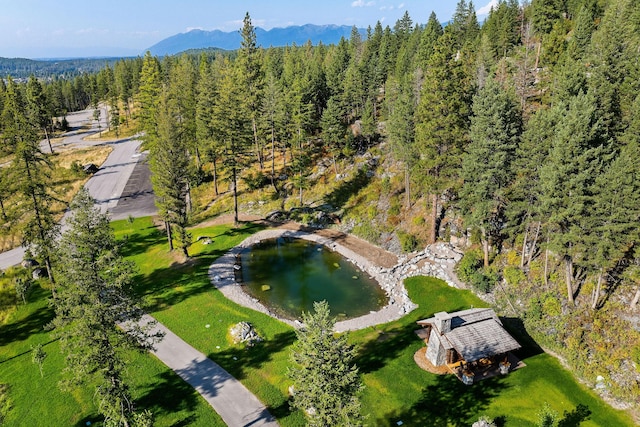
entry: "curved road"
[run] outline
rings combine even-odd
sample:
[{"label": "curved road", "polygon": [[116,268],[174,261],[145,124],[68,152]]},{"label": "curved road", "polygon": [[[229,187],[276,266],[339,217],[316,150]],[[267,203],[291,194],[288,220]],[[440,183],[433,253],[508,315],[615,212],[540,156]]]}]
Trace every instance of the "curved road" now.
[{"label": "curved road", "polygon": [[[229,426],[254,426],[274,427],[279,425],[259,400],[236,379],[214,362],[188,344],[158,322],[154,328],[165,333],[164,339],[155,345],[154,354],[166,365],[197,390]],[[111,219],[119,219],[154,215],[156,211],[149,175],[149,169],[145,161],[146,155],[138,152],[141,142],[135,137],[106,142],[114,148],[99,170],[84,184],[102,212],[110,214]],[[72,130],[64,135],[62,142],[53,145],[53,150],[58,151],[70,148],[105,144],[105,142],[84,139],[100,130],[93,120],[93,109],[67,115],[67,119]],[[20,263],[25,255],[23,247],[0,253],[0,268],[4,269]],[[146,315],[141,322],[146,323],[154,321],[153,317]],[[45,153],[49,146],[44,140],[40,145]],[[91,123],[91,129],[81,129],[86,123]],[[105,115],[101,113],[101,119],[105,120]]]}]

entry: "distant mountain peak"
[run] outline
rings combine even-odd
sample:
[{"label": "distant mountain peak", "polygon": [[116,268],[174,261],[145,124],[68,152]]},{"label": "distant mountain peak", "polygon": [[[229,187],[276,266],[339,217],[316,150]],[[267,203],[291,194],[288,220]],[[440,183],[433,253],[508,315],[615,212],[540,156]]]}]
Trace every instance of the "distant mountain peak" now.
[{"label": "distant mountain peak", "polygon": [[[353,27],[345,25],[341,26],[333,24],[324,25],[306,24],[299,26],[292,26],[281,28],[273,28],[269,30],[265,30],[259,27],[255,28],[257,43],[263,47],[292,45],[293,44],[302,45],[310,41],[315,45],[321,42],[325,44],[336,44],[342,37],[349,38]],[[218,48],[228,50],[234,50],[240,47],[241,39],[240,30],[226,32],[219,30],[211,30],[193,29],[187,32],[174,35],[167,38],[148,48],[152,55],[160,56],[176,54],[191,49]],[[358,29],[362,36],[367,32],[363,29]]]}]

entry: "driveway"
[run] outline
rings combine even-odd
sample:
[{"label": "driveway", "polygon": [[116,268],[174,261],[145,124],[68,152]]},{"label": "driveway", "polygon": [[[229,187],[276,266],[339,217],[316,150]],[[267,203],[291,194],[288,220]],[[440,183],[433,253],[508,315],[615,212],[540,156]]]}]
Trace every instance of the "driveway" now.
[{"label": "driveway", "polygon": [[[75,147],[84,147],[104,144],[113,147],[112,151],[98,172],[93,175],[85,185],[91,195],[102,212],[116,212],[116,215],[111,215],[111,219],[122,219],[130,216],[135,217],[154,215],[157,211],[153,202],[153,194],[145,154],[138,151],[142,142],[136,136],[112,141],[87,140],[86,137],[100,131],[97,124],[93,119],[93,110],[87,110],[66,115],[72,130],[63,135],[62,141],[56,141],[53,145],[54,152]],[[19,247],[12,250],[0,253],[0,269],[5,269],[18,264],[23,260],[25,251],[23,247]],[[41,147],[45,152],[49,151],[47,141],[41,141]],[[122,199],[126,199],[126,203],[117,210],[116,208]],[[131,176],[139,177],[129,183]],[[90,129],[82,128],[88,124],[92,125]],[[104,121],[104,112],[101,116]]]}]

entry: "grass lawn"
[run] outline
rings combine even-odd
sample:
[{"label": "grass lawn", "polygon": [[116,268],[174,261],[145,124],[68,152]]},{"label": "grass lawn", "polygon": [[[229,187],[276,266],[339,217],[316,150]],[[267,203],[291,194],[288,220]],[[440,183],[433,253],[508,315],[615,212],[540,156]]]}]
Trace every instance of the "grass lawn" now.
[{"label": "grass lawn", "polygon": [[[528,366],[507,376],[484,381],[471,387],[465,386],[452,376],[437,376],[421,370],[413,361],[413,355],[423,344],[414,333],[416,320],[428,317],[439,311],[451,311],[487,305],[470,292],[454,289],[437,279],[421,277],[408,279],[406,286],[413,301],[420,307],[398,321],[351,333],[349,340],[359,348],[358,362],[366,387],[363,397],[363,407],[371,425],[396,425],[397,421],[403,421],[404,425],[468,426],[483,414],[497,419],[505,426],[535,426],[541,408],[547,403],[562,418],[564,412],[572,413],[580,403],[593,413],[583,426],[618,425],[635,425],[626,413],[613,410],[589,390],[578,384],[568,372],[552,357],[541,352],[515,319],[505,319],[505,324],[525,347],[519,355]],[[213,260],[259,228],[253,225],[245,225],[235,230],[227,225],[192,229],[194,240],[203,235],[213,239],[211,246],[196,242],[189,250],[196,260],[186,265],[172,265],[174,261],[167,251],[166,238],[148,222],[138,220],[131,225],[125,221],[114,224],[119,235],[128,235],[128,253],[140,267],[139,291],[153,306],[152,312],[155,317],[188,342],[217,362],[240,380],[264,402],[284,426],[302,424],[301,413],[290,413],[286,396],[290,382],[286,377],[290,348],[296,336],[291,328],[267,316],[239,306],[227,300],[209,282],[206,270]],[[251,349],[232,344],[228,332],[231,325],[244,320],[252,322],[267,341]]]},{"label": "grass lawn", "polygon": [[[497,418],[503,426],[535,426],[539,412],[546,403],[562,418],[564,412],[573,412],[579,403],[589,408],[592,417],[583,426],[635,425],[627,414],[610,408],[593,393],[577,383],[553,358],[541,352],[513,318],[504,321],[525,347],[520,355],[527,365],[524,369],[468,387],[451,376],[437,376],[421,370],[413,361],[413,354],[424,345],[414,333],[416,320],[428,317],[437,312],[484,306],[483,302],[469,292],[454,289],[435,279],[421,277],[406,280],[407,289],[419,308],[398,321],[351,333],[349,340],[359,348],[358,363],[366,386],[362,401],[370,425],[395,425],[401,420],[405,425],[468,426],[482,414]],[[190,249],[192,259],[185,264],[168,252],[165,235],[156,229],[149,218],[113,222],[116,235],[125,242],[124,254],[137,264],[136,290],[155,317],[188,342],[217,362],[240,380],[265,403],[283,426],[297,426],[305,423],[299,411],[291,413],[288,407],[286,370],[295,333],[290,327],[276,320],[228,301],[208,282],[207,269],[212,261],[261,227],[247,224],[235,229],[228,226],[213,226],[192,229],[194,243]],[[41,327],[53,317],[47,302],[48,292],[37,287],[30,296],[29,303],[10,314],[0,330],[0,383],[9,383],[13,407],[5,425],[41,425],[44,416],[48,426],[79,426],[98,421],[90,387],[71,393],[58,392],[57,384],[63,361],[56,342]],[[149,408],[157,415],[157,426],[215,426],[224,424],[196,392],[151,355],[130,354],[130,371],[134,396],[140,408]],[[233,344],[228,333],[230,327],[242,320],[252,322],[266,341],[251,348]],[[42,342],[48,354],[44,364],[44,379],[31,361],[30,347]],[[205,235],[214,241],[208,246],[196,238]]]}]

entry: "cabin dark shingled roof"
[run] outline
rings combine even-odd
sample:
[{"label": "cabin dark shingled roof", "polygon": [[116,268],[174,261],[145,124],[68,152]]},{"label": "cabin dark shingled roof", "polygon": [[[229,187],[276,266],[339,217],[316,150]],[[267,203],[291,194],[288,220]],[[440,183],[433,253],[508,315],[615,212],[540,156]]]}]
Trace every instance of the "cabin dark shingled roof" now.
[{"label": "cabin dark shingled roof", "polygon": [[[483,358],[506,353],[522,348],[503,327],[494,310],[486,308],[477,308],[451,313],[451,331],[442,335],[442,344],[447,348],[454,348],[466,362],[472,362]],[[416,322],[422,325],[429,323],[435,326],[435,317]]]}]

